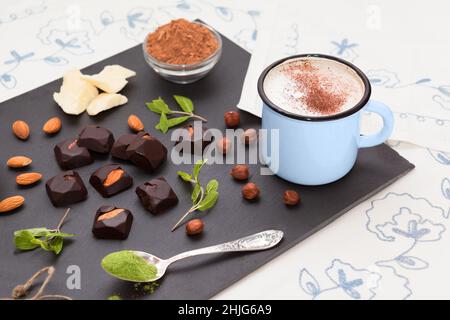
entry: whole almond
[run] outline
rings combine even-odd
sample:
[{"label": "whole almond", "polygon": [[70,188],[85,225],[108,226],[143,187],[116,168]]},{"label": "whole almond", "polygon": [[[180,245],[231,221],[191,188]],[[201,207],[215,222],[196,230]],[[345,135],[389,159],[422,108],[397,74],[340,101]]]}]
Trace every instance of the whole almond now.
[{"label": "whole almond", "polygon": [[36,172],[33,172],[29,173],[25,173],[21,174],[16,177],[16,182],[18,185],[25,186],[33,184],[37,182],[42,179],[42,174]]},{"label": "whole almond", "polygon": [[8,159],[7,164],[8,167],[13,168],[20,168],[25,167],[31,164],[32,163],[32,159],[29,158],[24,156],[15,156]]},{"label": "whole almond", "polygon": [[42,129],[45,133],[50,134],[55,134],[59,132],[61,128],[62,124],[61,120],[57,117],[52,117],[54,118],[51,118],[44,124]]},{"label": "whole almond", "polygon": [[128,125],[132,131],[133,130],[135,132],[139,132],[144,130],[144,126],[143,122],[136,116],[137,115],[131,114],[128,119]]},{"label": "whole almond", "polygon": [[7,212],[11,211],[23,205],[24,201],[25,201],[24,197],[20,196],[11,196],[13,197],[6,198],[1,201],[0,202],[0,213]]},{"label": "whole almond", "polygon": [[113,170],[108,174],[106,178],[103,182],[104,187],[108,187],[112,185],[122,178],[121,177],[124,173],[125,172],[121,169],[117,169]]},{"label": "whole almond", "polygon": [[27,123],[21,120],[18,120],[14,122],[12,126],[12,130],[13,132],[19,139],[24,140],[28,139],[29,135],[30,135],[30,131],[29,127]]},{"label": "whole almond", "polygon": [[124,211],[124,209],[119,208],[111,211],[107,212],[103,214],[98,217],[97,221],[101,221],[106,220],[113,218],[118,215]]}]

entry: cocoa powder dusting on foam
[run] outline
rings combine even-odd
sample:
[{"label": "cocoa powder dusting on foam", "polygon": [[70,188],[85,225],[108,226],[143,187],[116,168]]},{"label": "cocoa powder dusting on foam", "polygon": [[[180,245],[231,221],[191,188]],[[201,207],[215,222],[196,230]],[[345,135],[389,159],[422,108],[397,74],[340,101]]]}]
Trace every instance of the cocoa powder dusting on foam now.
[{"label": "cocoa powder dusting on foam", "polygon": [[183,19],[177,19],[156,29],[157,30],[148,36],[146,46],[146,51],[156,59],[162,62],[170,64],[191,64],[201,62],[218,50],[219,44],[214,34],[207,28],[197,23],[193,23]]},{"label": "cocoa powder dusting on foam", "polygon": [[329,115],[338,113],[347,99],[347,92],[337,91],[336,90],[333,85],[333,81],[334,80],[314,72],[318,70],[310,62],[306,61],[300,64],[295,64],[287,65],[284,71],[294,81],[296,89],[304,94],[299,98],[292,93],[288,93],[288,97],[291,101],[301,103],[306,106],[309,111],[321,115]]}]

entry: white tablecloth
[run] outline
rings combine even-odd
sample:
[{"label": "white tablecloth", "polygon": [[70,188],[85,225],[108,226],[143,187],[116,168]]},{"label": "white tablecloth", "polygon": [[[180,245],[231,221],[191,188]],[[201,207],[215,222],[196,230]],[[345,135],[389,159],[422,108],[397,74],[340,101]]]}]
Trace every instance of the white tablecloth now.
[{"label": "white tablecloth", "polygon": [[[216,296],[223,299],[258,298],[317,299],[324,298],[367,299],[449,298],[450,242],[448,233],[450,209],[450,153],[418,147],[405,143],[392,142],[394,148],[416,165],[416,169],[398,182],[352,210],[332,224]],[[83,67],[119,52],[140,42],[148,30],[175,17],[201,18],[250,51],[255,50],[258,38],[262,39],[268,31],[263,18],[270,10],[270,6],[259,1],[214,1],[210,0],[156,1],[133,0],[125,1],[78,1],[68,5],[65,1],[47,0],[4,0],[0,13],[0,102],[60,77],[71,66]],[[432,77],[440,79],[437,84],[433,84],[436,96],[430,105],[423,105],[423,116],[427,114],[427,109],[441,105],[444,112],[448,102],[448,87],[444,78],[449,75],[444,73]],[[429,61],[417,65],[411,62],[411,69],[420,69],[424,75],[430,70],[448,70],[449,64],[447,60],[430,57]],[[344,54],[358,54],[352,39],[347,39],[336,23],[336,34],[333,44],[339,56],[339,48],[350,48]],[[290,26],[295,36],[290,35],[292,53],[299,52],[296,40],[310,37],[308,29]],[[423,47],[448,46],[448,40],[430,34]],[[414,95],[419,85],[432,85],[428,80],[405,87],[402,96]],[[416,22],[422,25],[433,23],[435,10]],[[386,95],[394,101],[398,101],[396,90],[389,90]],[[430,12],[433,1],[423,3],[425,12]],[[398,6],[399,26],[405,6]],[[387,37],[378,40],[389,44],[397,40]],[[304,14],[308,12],[308,5],[304,4]],[[317,26],[323,20],[317,16]],[[383,79],[387,80],[387,73],[383,73]],[[339,14],[339,7],[333,13]],[[373,50],[384,50],[378,47]]]}]

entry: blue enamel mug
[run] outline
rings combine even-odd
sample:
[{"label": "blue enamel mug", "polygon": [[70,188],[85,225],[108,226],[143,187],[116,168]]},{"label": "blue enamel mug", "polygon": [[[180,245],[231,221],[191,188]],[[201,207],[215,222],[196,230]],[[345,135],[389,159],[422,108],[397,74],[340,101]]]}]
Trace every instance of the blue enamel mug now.
[{"label": "blue enamel mug", "polygon": [[[384,143],[392,132],[394,120],[391,110],[382,103],[370,100],[371,86],[367,77],[362,71],[352,64],[344,60],[331,56],[319,54],[304,54],[284,58],[272,64],[263,71],[258,82],[258,92],[263,102],[262,119],[262,128],[267,133],[260,143],[262,158],[271,171],[280,177],[291,182],[303,185],[320,185],[333,182],[345,176],[355,164],[359,148],[372,147]],[[334,63],[343,64],[355,71],[362,81],[364,90],[361,100],[352,107],[336,114],[311,117],[288,111],[283,106],[277,105],[269,99],[264,89],[264,82],[268,73],[274,68],[285,62],[300,59],[304,60],[311,57],[330,60]],[[383,121],[383,128],[376,134],[364,136],[360,135],[360,120],[363,110],[379,114]],[[270,132],[275,129],[279,132],[276,143]]]}]

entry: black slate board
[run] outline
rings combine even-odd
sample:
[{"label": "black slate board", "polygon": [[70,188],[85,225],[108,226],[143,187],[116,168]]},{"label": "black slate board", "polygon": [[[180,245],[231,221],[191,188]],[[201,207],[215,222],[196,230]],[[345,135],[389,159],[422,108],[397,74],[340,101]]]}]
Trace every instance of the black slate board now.
[{"label": "black slate board", "polygon": [[[168,163],[152,176],[130,165],[125,166],[135,179],[135,186],[153,177],[164,175],[181,199],[177,207],[158,216],[151,215],[141,207],[134,192],[134,188],[109,199],[103,199],[88,183],[89,174],[112,159],[100,156],[94,164],[78,170],[88,187],[89,197],[87,201],[72,206],[72,212],[63,230],[79,234],[75,241],[68,243],[60,256],[38,250],[27,252],[15,252],[12,235],[14,230],[25,228],[56,225],[64,211],[53,207],[47,198],[43,182],[32,188],[20,188],[15,185],[16,172],[3,165],[10,156],[24,154],[33,158],[32,170],[42,172],[47,179],[60,172],[51,150],[57,142],[75,135],[87,124],[98,123],[112,130],[116,137],[128,131],[126,120],[131,112],[145,120],[146,128],[167,146],[171,146],[170,137],[152,129],[158,117],[146,109],[143,103],[159,96],[169,100],[172,94],[181,94],[193,98],[198,113],[209,118],[208,126],[223,129],[223,114],[237,104],[248,64],[250,55],[227,39],[224,39],[223,58],[208,77],[192,85],[175,85],[160,79],[146,64],[142,56],[141,46],[137,46],[85,69],[88,74],[99,72],[106,64],[120,64],[137,71],[137,75],[122,92],[130,99],[127,105],[92,118],[85,114],[79,117],[66,116],[52,100],[52,93],[58,90],[61,80],[56,81],[0,104],[0,164],[0,198],[22,193],[27,199],[24,207],[13,213],[0,216],[0,297],[9,295],[15,285],[23,282],[37,270],[45,265],[54,265],[58,271],[47,290],[48,293],[66,294],[78,299],[104,299],[113,294],[121,294],[125,299],[136,295],[130,284],[109,277],[100,267],[101,258],[110,252],[123,249],[145,250],[165,259],[180,252],[227,241],[267,229],[279,229],[285,231],[285,238],[279,246],[272,250],[261,252],[197,257],[179,262],[171,268],[155,293],[147,298],[160,299],[203,299],[211,297],[328,224],[350,209],[410,171],[414,166],[386,145],[361,150],[355,167],[346,177],[335,183],[318,187],[302,187],[288,183],[274,176],[258,176],[259,166],[252,166],[253,179],[262,189],[261,199],[253,204],[241,199],[240,186],[228,176],[230,165],[206,166],[203,171],[203,179],[216,178],[220,181],[220,199],[215,208],[203,216],[206,226],[204,234],[197,238],[188,238],[182,228],[173,233],[168,230],[190,204],[190,187],[177,178],[176,169],[191,170],[191,165],[176,166]],[[92,237],[91,228],[96,209],[102,204],[114,204],[131,209],[135,218],[129,238],[125,241],[98,240]],[[11,122],[21,118],[30,124],[32,135],[27,142],[18,141],[10,131]],[[51,116],[60,116],[63,120],[63,130],[55,137],[47,137],[41,131],[42,124]],[[286,208],[282,202],[282,193],[287,187],[300,191],[303,203],[297,208]],[[68,290],[66,268],[75,264],[81,268],[81,290]],[[259,127],[259,119],[248,114],[243,114],[243,127]]]}]

